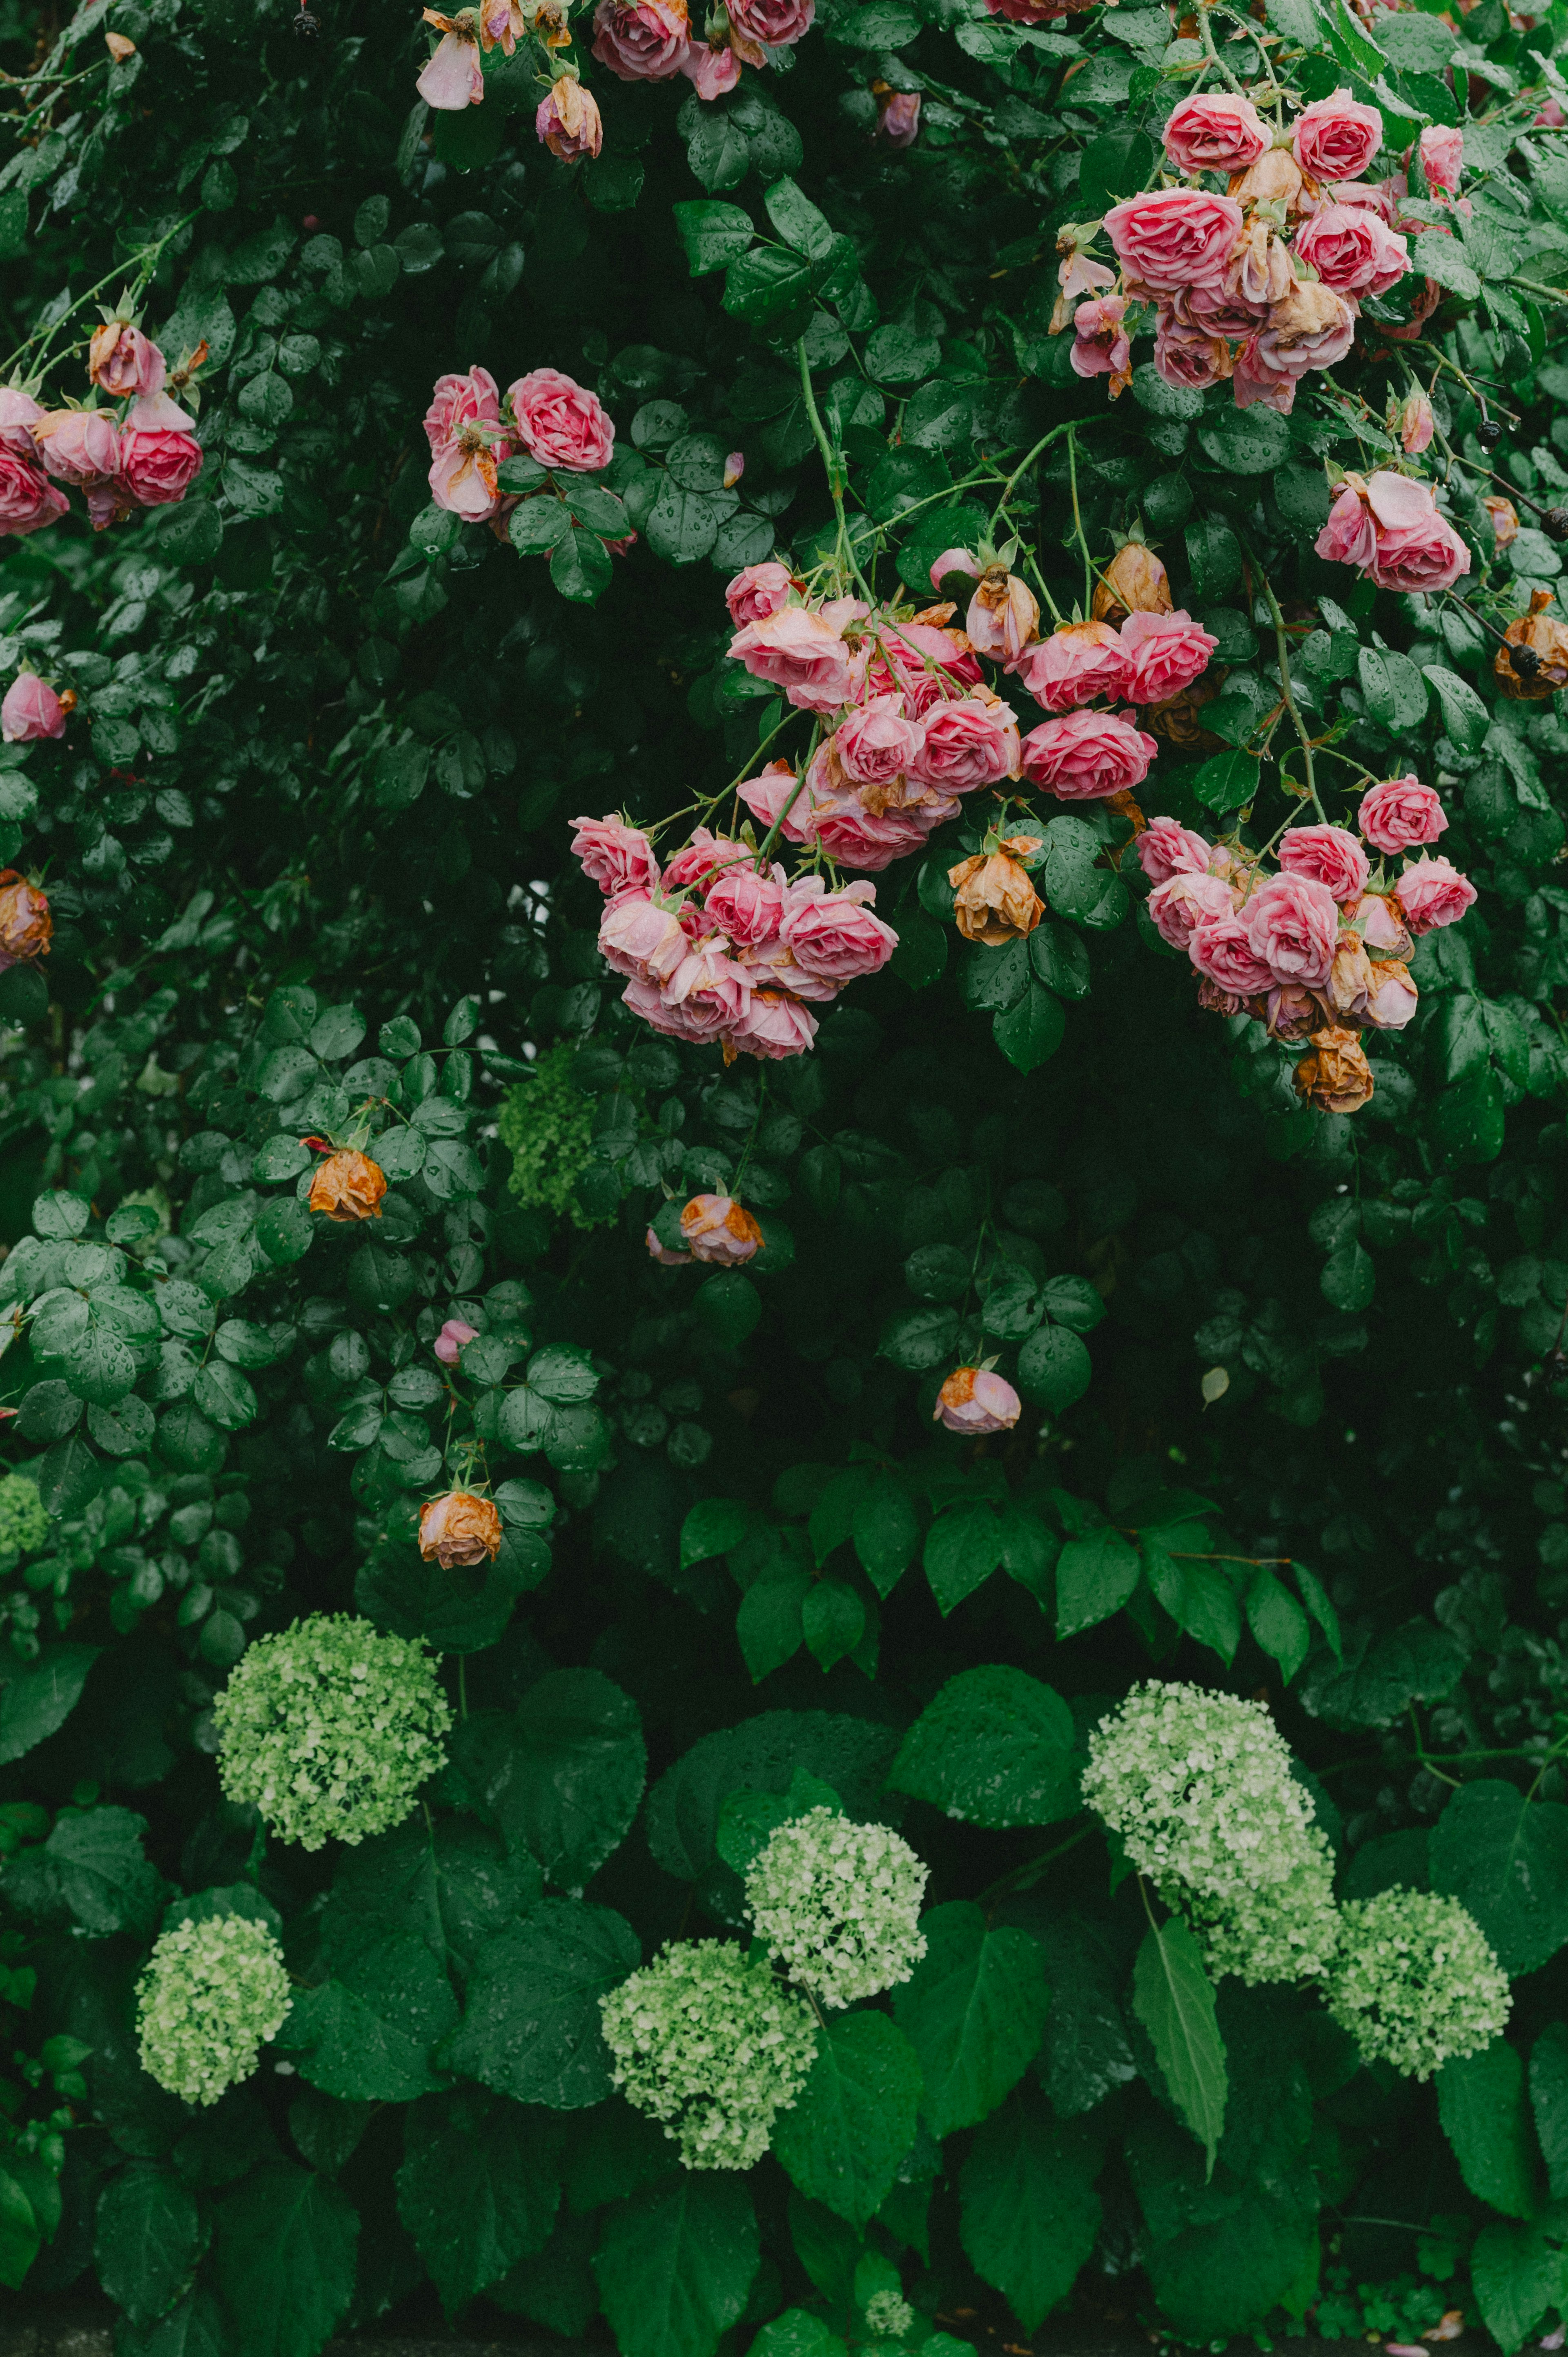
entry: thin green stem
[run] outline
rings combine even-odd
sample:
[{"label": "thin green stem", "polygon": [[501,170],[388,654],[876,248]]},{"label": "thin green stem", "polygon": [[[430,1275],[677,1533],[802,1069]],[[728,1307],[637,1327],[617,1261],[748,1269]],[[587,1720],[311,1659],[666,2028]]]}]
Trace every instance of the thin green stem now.
[{"label": "thin green stem", "polygon": [[1075,533],[1084,564],[1084,617],[1088,619],[1091,608],[1093,565],[1083,527],[1079,498],[1076,465],[1076,432],[1070,425],[1068,430],[1068,443],[1070,489]]},{"label": "thin green stem", "polygon": [[1078,1846],[1093,1833],[1096,1824],[1091,1819],[1075,1833],[1037,1857],[1001,1877],[979,1894],[978,1903],[983,1907],[993,1904],[1000,1899],[1028,1889],[1042,1876],[1048,1866]]},{"label": "thin green stem", "polygon": [[1245,96],[1244,87],[1220,57],[1214,40],[1209,17],[1210,12],[1208,0],[1198,0],[1197,14],[1200,37],[1208,57],[1234,95]]},{"label": "thin green stem", "polygon": [[837,525],[836,559],[842,585],[851,575],[871,603],[875,602],[874,595],[862,575],[850,540],[843,499],[846,478],[843,456],[830,443],[814,394],[803,337],[797,345],[803,401],[827,474]]},{"label": "thin green stem", "polygon": [[1251,560],[1256,576],[1262,587],[1274,629],[1279,675],[1284,705],[1293,723],[1303,753],[1308,794],[1320,823],[1326,823],[1326,815],[1316,788],[1314,760],[1314,746],[1295,700],[1289,661],[1285,621],[1271,581],[1246,536],[1241,534],[1242,544]]},{"label": "thin green stem", "polygon": [[[124,278],[127,269],[135,269],[134,293],[138,295],[153,274],[164,248],[199,216],[194,210],[168,230],[164,236],[119,264],[83,293],[47,331],[38,364],[32,373],[40,375],[48,363],[49,350],[60,332],[81,309],[118,278]],[[17,363],[29,350],[35,339],[29,337],[0,366],[0,373],[9,380]]]}]

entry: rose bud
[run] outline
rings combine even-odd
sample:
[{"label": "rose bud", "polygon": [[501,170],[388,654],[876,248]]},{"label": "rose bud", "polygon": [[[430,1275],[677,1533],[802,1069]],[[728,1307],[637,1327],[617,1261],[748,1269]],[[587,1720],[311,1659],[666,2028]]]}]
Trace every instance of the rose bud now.
[{"label": "rose bud", "polygon": [[37,462],[39,455],[31,428],[45,414],[37,401],[16,385],[0,387],[0,447],[28,461]]},{"label": "rose bud", "polygon": [[976,651],[1008,666],[1016,661],[1038,633],[1039,604],[1025,584],[999,564],[988,567],[981,576],[965,620],[965,631]]},{"label": "rose bud", "polygon": [[1373,1077],[1356,1031],[1331,1026],[1312,1034],[1312,1049],[1296,1065],[1293,1082],[1299,1097],[1322,1110],[1341,1114],[1355,1112],[1373,1094]]},{"label": "rose bud", "polygon": [[977,560],[971,553],[961,548],[950,548],[939,554],[929,570],[932,588],[940,593],[945,576],[950,572],[960,572],[977,581],[981,576],[981,568]]},{"label": "rose bud", "polygon": [[723,476],[723,488],[726,490],[735,488],[743,479],[746,468],[744,451],[735,450],[726,457]]},{"label": "rose bud", "polygon": [[1509,500],[1500,495],[1488,495],[1481,501],[1491,522],[1496,546],[1499,552],[1507,549],[1517,539],[1520,527],[1518,512]]},{"label": "rose bud", "polygon": [[739,1202],[725,1195],[704,1193],[689,1200],[681,1215],[682,1237],[696,1259],[725,1268],[746,1264],[765,1244],[757,1222]]},{"label": "rose bud", "polygon": [[462,1347],[477,1338],[478,1331],[460,1318],[449,1318],[443,1325],[433,1345],[434,1353],[442,1363],[450,1367],[458,1365]]},{"label": "rose bud", "polygon": [[491,1500],[456,1490],[424,1504],[420,1514],[418,1543],[422,1557],[448,1568],[496,1559],[504,1535],[499,1513]]},{"label": "rose bud", "polygon": [[1174,608],[1166,570],[1157,556],[1142,543],[1129,541],[1119,550],[1096,584],[1092,604],[1092,619],[1119,625],[1133,611],[1169,615]]},{"label": "rose bud", "polygon": [[126,37],[115,32],[105,32],[104,40],[112,59],[116,64],[124,62],[128,58],[135,54],[135,44]]},{"label": "rose bud", "polygon": [[52,919],[47,897],[16,870],[0,870],[0,958],[6,964],[48,953],[52,931]]},{"label": "rose bud", "polygon": [[167,367],[162,351],[134,326],[117,318],[96,328],[89,343],[88,372],[92,382],[113,400],[158,393],[163,387]]},{"label": "rose bud", "polygon": [[602,118],[596,101],[575,76],[560,76],[536,108],[535,126],[538,138],[559,161],[569,162],[598,156],[603,144]]},{"label": "rose bud", "polygon": [[693,1256],[691,1253],[672,1251],[661,1243],[650,1225],[646,1231],[645,1242],[650,1256],[658,1264],[668,1266],[691,1265]]},{"label": "rose bud", "polygon": [[[948,880],[955,893],[954,915],[959,931],[968,941],[998,947],[1034,931],[1045,910],[1026,871],[1007,851],[1000,849],[988,856],[972,856],[950,868]],[[1021,839],[1009,837],[1009,845],[1016,848]],[[1036,838],[1024,838],[1031,849]]]},{"label": "rose bud", "polygon": [[[1531,592],[1530,614],[1509,624],[1503,645],[1498,648],[1492,667],[1501,693],[1509,700],[1543,700],[1568,684],[1568,628],[1544,611],[1551,601],[1550,593],[1539,588]],[[1512,651],[1520,648],[1536,658],[1535,668],[1515,663]]]},{"label": "rose bud", "polygon": [[1368,790],[1359,805],[1358,822],[1363,837],[1382,854],[1392,856],[1434,843],[1449,823],[1438,794],[1409,772],[1404,777],[1380,781]]},{"label": "rose bud", "polygon": [[1408,456],[1419,455],[1430,446],[1435,432],[1435,418],[1430,399],[1424,392],[1418,391],[1408,395],[1399,413],[1399,429],[1402,447]]},{"label": "rose bud", "polygon": [[128,411],[121,435],[121,464],[113,489],[126,495],[134,504],[144,507],[178,502],[203,466],[203,452],[189,428],[193,421],[170,399],[162,393],[138,398]]},{"label": "rose bud", "polygon": [[47,682],[31,671],[22,670],[0,703],[0,737],[6,743],[32,741],[42,738],[57,738],[64,735],[67,713],[70,708]]},{"label": "rose bud", "polygon": [[972,1437],[997,1432],[1015,1426],[1021,1412],[1021,1399],[1011,1384],[992,1371],[965,1366],[954,1371],[943,1383],[933,1411],[933,1420],[939,1420],[950,1430]]},{"label": "rose bud", "polygon": [[1339,936],[1326,982],[1321,986],[1329,1013],[1337,1023],[1359,1025],[1362,1019],[1373,985],[1374,967],[1359,936],[1351,930]]},{"label": "rose bud", "polygon": [[308,1206],[338,1223],[381,1217],[381,1199],[388,1184],[381,1168],[362,1152],[347,1150],[335,1152],[317,1168],[308,1195]]},{"label": "rose bud", "polygon": [[907,147],[912,144],[918,135],[922,94],[889,91],[878,95],[878,113],[877,134],[895,146]]}]

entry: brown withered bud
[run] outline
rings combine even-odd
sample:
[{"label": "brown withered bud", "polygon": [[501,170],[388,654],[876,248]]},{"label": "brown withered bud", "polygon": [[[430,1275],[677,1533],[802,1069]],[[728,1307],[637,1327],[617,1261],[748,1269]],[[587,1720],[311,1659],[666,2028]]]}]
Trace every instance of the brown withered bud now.
[{"label": "brown withered bud", "polygon": [[491,1500],[458,1490],[427,1502],[421,1511],[418,1537],[419,1549],[424,1561],[437,1561],[445,1569],[497,1558],[503,1534],[499,1513]]},{"label": "brown withered bud", "polygon": [[1360,1027],[1373,985],[1373,966],[1360,938],[1352,929],[1340,934],[1322,995],[1332,1020],[1337,1024]]},{"label": "brown withered bud", "polygon": [[1278,202],[1293,212],[1303,210],[1304,174],[1288,148],[1272,147],[1243,173],[1230,175],[1228,193],[1245,208],[1257,202]]},{"label": "brown withered bud", "polygon": [[1227,991],[1210,978],[1205,976],[1199,983],[1197,996],[1199,1007],[1229,1018],[1241,1011],[1245,1004],[1241,997]]},{"label": "brown withered bud", "polygon": [[20,960],[49,953],[53,920],[46,895],[18,872],[8,868],[0,872],[0,964],[8,964]]},{"label": "brown withered bud", "polygon": [[[1552,602],[1550,593],[1539,588],[1531,592],[1530,614],[1508,625],[1504,645],[1498,649],[1493,667],[1500,693],[1509,700],[1545,700],[1568,683],[1568,627],[1544,611]],[[1533,672],[1527,659],[1534,657]]]},{"label": "brown withered bud", "polygon": [[1370,1098],[1374,1086],[1373,1076],[1356,1031],[1332,1025],[1313,1034],[1310,1050],[1296,1066],[1294,1083],[1299,1097],[1324,1111],[1341,1114],[1354,1113]]},{"label": "brown withered bud", "polygon": [[965,939],[989,946],[999,946],[1029,934],[1037,925],[1045,911],[1027,873],[1013,854],[1032,852],[1037,845],[1037,837],[1013,837],[989,856],[975,855],[958,863],[949,871],[949,881],[955,892],[955,920]]},{"label": "brown withered bud", "polygon": [[1093,594],[1092,619],[1118,625],[1133,610],[1165,615],[1175,609],[1165,566],[1152,550],[1139,542],[1126,541],[1101,574]]},{"label": "brown withered bud", "polygon": [[1272,1036],[1281,1040],[1291,1041],[1307,1036],[1323,1022],[1324,1011],[1321,1002],[1302,985],[1275,985],[1265,996],[1262,1017]]},{"label": "brown withered bud", "polygon": [[1497,547],[1500,551],[1507,549],[1517,538],[1520,527],[1518,513],[1510,500],[1499,495],[1489,495],[1481,501],[1491,521]]},{"label": "brown withered bud", "polygon": [[1166,700],[1144,710],[1141,724],[1155,736],[1179,749],[1209,753],[1224,750],[1223,741],[1203,725],[1201,708],[1218,695],[1219,685],[1212,665],[1208,673]]},{"label": "brown withered bud", "polygon": [[314,1176],[308,1197],[308,1207],[340,1223],[381,1217],[381,1200],[388,1185],[381,1167],[360,1151],[338,1151],[320,1163]]}]

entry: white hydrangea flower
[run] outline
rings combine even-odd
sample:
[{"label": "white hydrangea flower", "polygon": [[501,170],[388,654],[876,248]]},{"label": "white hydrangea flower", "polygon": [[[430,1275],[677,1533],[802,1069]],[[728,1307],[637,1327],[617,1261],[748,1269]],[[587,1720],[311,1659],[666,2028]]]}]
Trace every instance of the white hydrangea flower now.
[{"label": "white hydrangea flower", "polygon": [[757,1932],[792,1978],[825,2007],[842,2007],[908,1980],[927,1947],[918,1921],[929,1870],[912,1849],[885,1825],[854,1824],[823,1804],[775,1829],[746,1876],[746,1906]]},{"label": "white hydrangea flower", "polygon": [[279,1945],[267,1925],[249,1918],[229,1915],[182,1923],[159,1936],[137,1986],[141,2063],[154,2080],[188,2103],[210,2105],[232,2084],[252,2075],[261,2046],[275,2037],[290,2008],[290,1985]]},{"label": "white hydrangea flower", "polygon": [[1512,2004],[1509,1983],[1482,1929],[1458,1899],[1396,1888],[1344,1907],[1342,1946],[1325,1993],[1328,2008],[1369,2061],[1383,2059],[1406,2074],[1424,2081],[1449,2058],[1467,2056],[1490,2044],[1506,2025]]},{"label": "white hydrangea flower", "polygon": [[452,1723],[452,1712],[435,1679],[435,1664],[418,1642],[379,1632],[366,1620],[345,1615],[317,1615],[257,1642],[242,1659],[213,1705],[220,1741],[220,1779],[227,1799],[254,1805],[276,1835],[315,1851],[334,1836],[352,1845],[401,1824],[412,1809],[419,1785],[444,1762],[440,1740]]},{"label": "white hydrangea flower", "polygon": [[1333,1864],[1309,1794],[1292,1774],[1290,1754],[1262,1705],[1191,1685],[1150,1684],[1137,1689],[1092,1732],[1084,1799],[1121,1837],[1131,1863],[1155,1883],[1165,1903],[1191,1919],[1217,1974],[1234,1973],[1248,1983],[1322,1977],[1338,1943],[1339,1920],[1332,1891]]},{"label": "white hydrangea flower", "polygon": [[865,2305],[865,2316],[868,2331],[875,2338],[900,2341],[912,2329],[915,2322],[915,2310],[900,2294],[889,2288],[875,2292]]},{"label": "white hydrangea flower", "polygon": [[814,2059],[818,2030],[806,2004],[779,1985],[766,1962],[751,1963],[735,1943],[710,1941],[671,1945],[601,2001],[602,2029],[615,2062],[613,2077],[629,2102],[661,2123],[689,2169],[747,2169],[767,2152],[774,2115],[796,2102]]}]

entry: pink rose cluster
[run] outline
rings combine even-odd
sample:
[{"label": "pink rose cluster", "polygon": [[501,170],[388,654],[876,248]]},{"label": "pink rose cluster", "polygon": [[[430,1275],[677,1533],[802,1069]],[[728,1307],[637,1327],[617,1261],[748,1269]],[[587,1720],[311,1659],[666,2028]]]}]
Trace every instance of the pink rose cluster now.
[{"label": "pink rose cluster", "polygon": [[1435,592],[1448,588],[1471,568],[1471,551],[1446,517],[1438,510],[1432,484],[1391,471],[1380,470],[1366,478],[1349,472],[1341,477],[1327,521],[1314,544],[1318,556],[1353,565],[1380,587],[1406,592]]},{"label": "pink rose cluster", "polygon": [[703,35],[693,36],[685,0],[598,0],[594,14],[593,56],[622,81],[662,81],[684,74],[700,100],[712,102],[737,86],[743,66],[764,67],[771,54],[792,47],[811,27],[816,0],[735,0],[716,21],[721,29],[715,34],[712,20]]},{"label": "pink rose cluster", "polygon": [[68,513],[69,501],[59,484],[81,489],[94,531],[102,531],[142,509],[180,501],[201,468],[204,456],[192,430],[194,421],[165,391],[166,356],[132,321],[114,317],[95,330],[89,345],[89,379],[110,406],[45,411],[29,392],[16,386],[0,388],[0,533],[23,537]]},{"label": "pink rose cluster", "polygon": [[439,377],[424,423],[432,456],[428,479],[434,503],[473,522],[496,522],[518,504],[518,498],[500,492],[497,469],[503,461],[522,453],[554,474],[597,472],[610,464],[615,427],[596,395],[557,370],[542,366],[513,382],[503,398],[492,375],[480,366],[463,373]]},{"label": "pink rose cluster", "polygon": [[1069,802],[1106,798],[1141,785],[1158,749],[1157,740],[1136,726],[1136,711],[1101,712],[1088,709],[1098,698],[1126,706],[1157,706],[1192,684],[1204,672],[1218,641],[1185,611],[1162,614],[1133,610],[1118,630],[1101,621],[1065,624],[1025,650],[1010,667],[1050,716],[1022,740],[1022,770],[1030,782]]},{"label": "pink rose cluster", "polygon": [[728,1059],[738,1052],[778,1060],[811,1048],[819,1021],[812,1009],[832,1002],[848,983],[882,968],[897,945],[897,935],[871,910],[875,888],[863,880],[832,891],[815,873],[789,879],[779,865],[762,866],[747,844],[715,836],[702,826],[662,869],[647,834],[616,816],[575,819],[572,849],[607,899],[597,942],[607,963],[628,981],[623,1001],[659,1031],[695,1043],[718,1042]]}]

